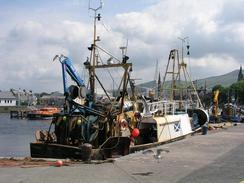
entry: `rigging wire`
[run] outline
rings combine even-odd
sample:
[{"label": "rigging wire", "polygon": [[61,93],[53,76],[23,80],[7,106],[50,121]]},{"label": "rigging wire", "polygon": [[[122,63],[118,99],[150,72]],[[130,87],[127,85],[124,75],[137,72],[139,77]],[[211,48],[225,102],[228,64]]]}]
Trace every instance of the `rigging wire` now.
[{"label": "rigging wire", "polygon": [[110,26],[108,29],[108,27],[104,22],[102,19],[101,22],[104,28],[107,32],[112,32],[112,28]]},{"label": "rigging wire", "polygon": [[[191,64],[190,60],[191,61],[190,56],[190,52],[189,48],[190,50],[189,37],[187,40],[187,50],[188,60],[189,70],[189,74],[192,79],[192,72]],[[188,46],[189,46],[189,47],[188,48]]]},{"label": "rigging wire", "polygon": [[[112,80],[116,86],[117,88],[118,86],[118,85],[115,81],[109,69],[107,67],[106,70],[110,76]],[[99,50],[97,50],[98,56],[102,64],[104,64],[104,63],[101,57]]]}]

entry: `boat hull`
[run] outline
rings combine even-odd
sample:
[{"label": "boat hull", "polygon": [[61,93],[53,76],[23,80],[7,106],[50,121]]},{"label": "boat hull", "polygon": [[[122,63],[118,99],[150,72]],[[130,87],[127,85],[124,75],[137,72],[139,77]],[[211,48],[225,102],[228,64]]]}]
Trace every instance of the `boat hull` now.
[{"label": "boat hull", "polygon": [[190,121],[188,114],[181,114],[177,115],[167,115],[163,117],[158,117],[154,118],[157,122],[157,137],[159,142],[162,142],[174,139],[192,133],[192,129]]},{"label": "boat hull", "polygon": [[186,134],[186,135],[177,137],[175,138],[160,142],[156,142],[152,143],[144,144],[132,146],[130,148],[130,153],[134,153],[134,152],[143,150],[159,146],[160,145],[161,145],[169,143],[180,140],[184,139],[187,135],[189,135],[190,134]]},{"label": "boat hull", "polygon": [[130,139],[127,137],[109,137],[99,148],[93,149],[90,144],[85,144],[80,147],[73,146],[69,145],[65,145],[52,143],[46,143],[42,142],[30,143],[30,147],[31,157],[36,158],[47,158],[64,159],[68,158],[73,159],[80,159],[84,161],[91,160],[89,159],[94,159],[98,160],[101,159],[105,159],[117,156],[123,156],[129,154]]},{"label": "boat hull", "polygon": [[45,107],[43,108],[39,108],[41,109],[31,111],[27,114],[27,118],[33,120],[38,119],[36,120],[45,119],[52,119],[52,117],[56,114],[60,113],[60,109],[59,109],[55,107]]},{"label": "boat hull", "polygon": [[43,143],[30,143],[30,147],[31,157],[36,158],[54,158],[61,159],[70,158],[77,159],[81,159],[82,157],[81,149],[77,147],[64,145],[59,144]]}]

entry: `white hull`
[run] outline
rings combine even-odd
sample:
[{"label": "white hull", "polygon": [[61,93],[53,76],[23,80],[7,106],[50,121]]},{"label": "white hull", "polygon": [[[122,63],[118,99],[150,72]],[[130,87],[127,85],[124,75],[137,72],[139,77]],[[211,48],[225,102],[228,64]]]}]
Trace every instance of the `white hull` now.
[{"label": "white hull", "polygon": [[163,142],[175,139],[176,138],[192,133],[192,129],[190,120],[188,114],[181,114],[177,115],[168,115],[161,117],[154,117],[157,123],[157,136],[158,142]]}]

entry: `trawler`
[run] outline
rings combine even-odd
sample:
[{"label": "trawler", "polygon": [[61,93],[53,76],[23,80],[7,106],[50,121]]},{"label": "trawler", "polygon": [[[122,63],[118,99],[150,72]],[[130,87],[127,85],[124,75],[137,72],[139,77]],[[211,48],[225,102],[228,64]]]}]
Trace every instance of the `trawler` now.
[{"label": "trawler", "polygon": [[[101,18],[101,14],[96,12],[102,7],[102,2],[98,8],[90,8],[94,13],[94,29],[93,42],[89,48],[90,56],[84,64],[89,73],[89,83],[87,87],[75,69],[70,58],[63,55],[56,55],[54,60],[58,59],[62,66],[63,82],[65,99],[64,110],[60,113],[55,115],[48,131],[42,131],[40,130],[36,132],[36,141],[30,144],[31,157],[40,158],[65,158],[80,159],[86,161],[94,159],[104,159],[126,155],[132,152],[150,147],[174,140],[192,133],[192,127],[188,113],[176,110],[176,103],[162,100],[155,102],[148,102],[144,96],[137,97],[133,91],[130,97],[127,92],[128,84],[130,84],[132,92],[134,88],[130,74],[132,70],[132,63],[128,62],[129,57],[122,50],[122,59],[117,58],[97,44],[100,39],[96,34],[96,24]],[[122,68],[123,74],[118,90],[116,98],[110,96],[97,74],[97,69],[108,69],[111,68]],[[100,99],[96,98],[96,84],[98,83],[105,93],[106,98]],[[100,57],[100,51],[109,57],[107,63],[98,60]],[[67,86],[67,73],[76,84],[76,85]],[[116,62],[111,62],[112,58]]]},{"label": "trawler", "polygon": [[[132,63],[128,62],[129,57],[125,54],[122,55],[122,60],[117,58],[97,44],[100,39],[96,32],[96,24],[101,18],[101,14],[97,12],[102,8],[102,2],[98,8],[88,8],[94,12],[94,23],[93,42],[88,48],[90,55],[84,63],[84,67],[88,70],[89,76],[89,82],[87,86],[85,85],[85,81],[80,77],[70,58],[64,55],[56,55],[53,60],[57,60],[61,63],[62,69],[63,82],[65,101],[62,112],[54,115],[49,130],[47,131],[38,130],[35,135],[36,137],[36,142],[30,143],[31,157],[46,158],[69,158],[86,160],[93,159],[105,159],[112,156],[112,154],[125,155],[129,153],[130,137],[121,135],[116,129],[119,114],[123,114],[125,98],[127,94],[127,87],[129,78],[129,74],[132,70]],[[109,95],[97,73],[98,68],[99,69],[107,70],[111,68],[119,68],[122,70],[123,74],[118,90],[117,100]],[[96,85],[99,85],[104,92],[106,98],[98,99],[96,91]],[[75,85],[68,85],[67,75],[77,84]],[[109,58],[105,64],[101,58],[101,55],[105,55]]]},{"label": "trawler", "polygon": [[[158,92],[157,99],[153,96],[148,97],[140,96],[134,104],[130,104],[135,107],[134,114],[127,115],[126,120],[133,124],[135,124],[131,126],[139,128],[140,134],[134,141],[134,146],[130,146],[130,152],[132,152],[161,144],[183,138],[187,135],[192,133],[202,127],[207,127],[209,119],[208,113],[204,109],[195,87],[190,77],[183,59],[180,64],[179,53],[177,49],[170,50],[170,52],[162,85],[159,80],[157,89]],[[165,82],[169,79],[168,83]]]}]

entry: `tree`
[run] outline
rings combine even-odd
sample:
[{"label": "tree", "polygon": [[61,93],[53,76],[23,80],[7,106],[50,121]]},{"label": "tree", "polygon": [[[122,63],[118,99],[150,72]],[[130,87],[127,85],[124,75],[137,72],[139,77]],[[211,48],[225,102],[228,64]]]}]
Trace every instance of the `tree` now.
[{"label": "tree", "polygon": [[242,66],[240,66],[240,70],[239,70],[237,82],[238,81],[244,80],[243,79]]},{"label": "tree", "polygon": [[233,97],[233,98],[235,101],[236,102],[239,104],[243,105],[244,103],[244,80],[242,80],[240,81],[235,83],[230,86],[230,96]]}]

